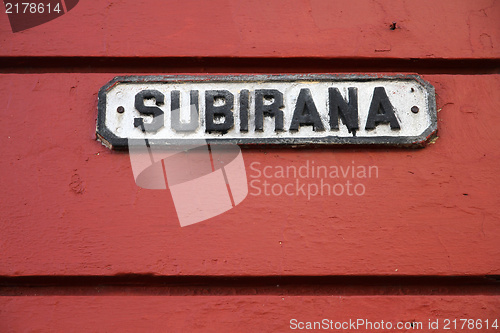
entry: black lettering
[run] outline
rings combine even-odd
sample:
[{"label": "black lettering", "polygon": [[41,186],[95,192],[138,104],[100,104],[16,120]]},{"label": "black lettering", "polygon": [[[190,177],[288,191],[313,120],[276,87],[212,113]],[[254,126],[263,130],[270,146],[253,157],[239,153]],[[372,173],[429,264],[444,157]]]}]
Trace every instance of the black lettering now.
[{"label": "black lettering", "polygon": [[[264,116],[275,117],[275,131],[283,131],[283,111],[279,109],[283,108],[283,95],[280,91],[273,89],[260,89],[255,91],[256,96],[255,99],[255,131],[263,131],[263,122]],[[273,99],[272,103],[268,104],[264,104],[264,99]]]},{"label": "black lettering", "polygon": [[395,110],[388,97],[384,88],[385,87],[375,87],[372,100],[370,107],[368,116],[365,128],[367,130],[375,129],[378,124],[390,124],[391,129],[400,129],[400,126],[395,114]]},{"label": "black lettering", "polygon": [[290,131],[298,131],[300,126],[313,126],[313,131],[324,131],[324,127],[312,97],[310,90],[306,88],[300,90],[295,109],[290,127]]},{"label": "black lettering", "polygon": [[[234,123],[234,118],[232,110],[234,105],[234,98],[233,94],[226,90],[207,90],[205,93],[205,102],[206,108],[205,112],[206,120],[206,132],[218,132],[225,133],[233,127]],[[215,105],[216,100],[221,100],[225,102],[221,105]],[[214,121],[219,119],[224,117],[224,121],[219,124]]]},{"label": "black lettering", "polygon": [[[141,114],[153,116],[153,121],[150,123],[145,123],[143,118],[134,118],[134,127],[140,127],[143,132],[156,132],[164,126],[164,113],[161,109],[156,107],[164,104],[164,95],[160,92],[156,90],[143,90],[136,94],[135,99],[135,107]],[[155,103],[157,106],[144,106],[144,99],[152,99],[155,98]]]},{"label": "black lettering", "polygon": [[354,135],[359,128],[358,119],[358,103],[357,88],[353,87],[349,87],[348,90],[349,102],[346,102],[337,88],[329,88],[329,115],[330,129],[335,130],[339,130],[339,117],[348,129],[348,131]]},{"label": "black lettering", "polygon": [[171,125],[172,129],[178,132],[194,132],[198,128],[199,124],[199,92],[195,90],[190,91],[190,119],[189,123],[181,123],[180,118],[180,93],[177,89],[171,92]]},{"label": "black lettering", "polygon": [[249,99],[249,91],[247,90],[242,90],[240,93],[240,131],[243,132],[248,132],[248,119]]}]

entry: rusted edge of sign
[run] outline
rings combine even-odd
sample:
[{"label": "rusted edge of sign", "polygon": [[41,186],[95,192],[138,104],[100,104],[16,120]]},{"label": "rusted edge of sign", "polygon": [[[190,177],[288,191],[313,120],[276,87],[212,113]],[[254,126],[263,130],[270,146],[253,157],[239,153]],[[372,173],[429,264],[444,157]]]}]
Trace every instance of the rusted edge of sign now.
[{"label": "rusted edge of sign", "polygon": [[[245,146],[282,145],[288,146],[347,145],[391,146],[416,148],[426,146],[437,134],[437,113],[434,87],[429,83],[416,74],[381,75],[377,74],[299,74],[216,75],[144,75],[118,76],[114,78],[100,89],[98,95],[98,113],[96,131],[97,140],[110,149],[127,149],[131,140],[117,136],[106,127],[106,100],[107,92],[120,83],[196,83],[211,82],[215,83],[226,82],[265,82],[320,81],[353,81],[362,82],[388,80],[411,81],[416,81],[427,90],[427,103],[431,124],[420,136],[407,136],[393,137],[389,136],[369,137],[359,137],[355,136],[349,137],[327,136],[318,138],[206,138],[207,144],[236,144]],[[160,146],[172,146],[186,144],[186,139],[150,139],[148,144]]]}]

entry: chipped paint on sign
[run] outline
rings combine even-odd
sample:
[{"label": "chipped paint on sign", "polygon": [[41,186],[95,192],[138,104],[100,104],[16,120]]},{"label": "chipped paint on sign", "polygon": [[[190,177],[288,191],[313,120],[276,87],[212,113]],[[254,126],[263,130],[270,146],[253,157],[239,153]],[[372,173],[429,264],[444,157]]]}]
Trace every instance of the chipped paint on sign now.
[{"label": "chipped paint on sign", "polygon": [[184,143],[190,140],[204,139],[214,143],[263,144],[369,144],[412,145],[425,143],[437,130],[434,88],[417,75],[383,76],[349,75],[247,75],[225,76],[141,76],[117,77],[101,89],[99,96],[99,114],[97,128],[98,137],[107,145],[116,148],[127,146],[129,140],[148,139],[152,145]]}]

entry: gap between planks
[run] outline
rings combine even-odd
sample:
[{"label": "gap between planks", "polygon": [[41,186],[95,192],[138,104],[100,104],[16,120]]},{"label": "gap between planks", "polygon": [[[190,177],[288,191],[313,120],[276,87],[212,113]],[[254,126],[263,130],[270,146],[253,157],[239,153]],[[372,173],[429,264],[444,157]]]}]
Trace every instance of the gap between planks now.
[{"label": "gap between planks", "polygon": [[0,276],[0,296],[37,296],[70,295],[79,296],[111,295],[188,296],[228,296],[251,295],[292,296],[373,296],[388,295],[403,296],[424,295],[428,296],[441,295],[457,296],[466,295],[500,295],[500,276],[285,276],[249,276],[225,277],[203,276],[163,276],[135,274],[126,274],[113,276]]},{"label": "gap between planks", "polygon": [[500,58],[494,58],[478,59],[474,58],[454,59],[432,58],[378,58],[374,57],[358,58],[289,57],[278,58],[268,57],[135,57],[67,56],[12,57],[0,57],[0,73],[17,73],[21,74],[38,73],[153,73],[157,74],[180,73],[408,73],[431,74],[474,74],[479,75],[500,73]]}]

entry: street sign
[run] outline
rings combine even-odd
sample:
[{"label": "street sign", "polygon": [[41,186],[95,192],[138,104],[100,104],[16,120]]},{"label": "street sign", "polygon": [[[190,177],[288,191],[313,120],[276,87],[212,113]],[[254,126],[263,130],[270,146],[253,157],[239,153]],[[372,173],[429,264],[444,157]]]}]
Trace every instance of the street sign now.
[{"label": "street sign", "polygon": [[116,77],[99,90],[97,138],[110,148],[124,148],[136,140],[148,140],[148,145],[164,146],[187,143],[191,140],[203,139],[210,143],[263,144],[280,145],[367,144],[409,146],[422,146],[434,136],[437,130],[437,122],[434,89],[431,85],[416,75],[276,75],[140,76]]}]

